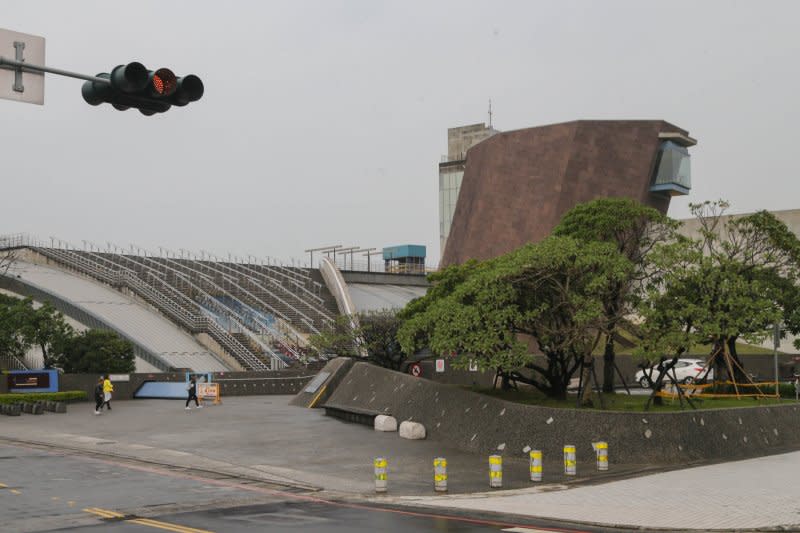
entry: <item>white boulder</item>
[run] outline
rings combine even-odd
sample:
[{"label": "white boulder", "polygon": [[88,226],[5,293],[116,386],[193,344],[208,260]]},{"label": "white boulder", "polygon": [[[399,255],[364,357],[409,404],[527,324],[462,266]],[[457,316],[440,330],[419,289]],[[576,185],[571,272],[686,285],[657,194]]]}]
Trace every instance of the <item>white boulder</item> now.
[{"label": "white boulder", "polygon": [[397,421],[394,417],[387,415],[377,415],[374,420],[374,429],[377,431],[381,431],[390,432],[397,431],[398,427]]},{"label": "white boulder", "polygon": [[413,440],[425,439],[426,433],[425,427],[420,423],[409,421],[404,421],[400,424],[399,431],[400,437]]}]

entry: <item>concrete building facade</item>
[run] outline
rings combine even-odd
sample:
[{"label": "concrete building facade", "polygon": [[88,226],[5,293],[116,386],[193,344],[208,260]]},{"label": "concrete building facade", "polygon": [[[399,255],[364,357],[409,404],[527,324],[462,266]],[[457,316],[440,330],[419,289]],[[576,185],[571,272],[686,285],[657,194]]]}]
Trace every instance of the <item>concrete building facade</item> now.
[{"label": "concrete building facade", "polygon": [[440,249],[443,254],[449,232],[459,193],[466,163],[466,153],[473,146],[499,132],[491,127],[487,127],[484,123],[470,125],[448,129],[448,154],[443,156],[439,166],[439,219]]}]

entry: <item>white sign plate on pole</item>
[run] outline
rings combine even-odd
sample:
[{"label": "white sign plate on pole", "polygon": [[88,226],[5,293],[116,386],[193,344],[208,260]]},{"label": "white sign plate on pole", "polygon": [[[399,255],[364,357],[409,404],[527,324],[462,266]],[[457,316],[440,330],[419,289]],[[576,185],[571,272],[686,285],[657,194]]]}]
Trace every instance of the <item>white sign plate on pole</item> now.
[{"label": "white sign plate on pole", "polygon": [[[22,83],[23,91],[15,90],[15,71],[0,67],[0,98],[41,105],[44,104],[44,73],[37,73],[23,72],[22,77]],[[0,56],[12,60],[16,60],[19,46],[15,46],[15,42],[23,43],[22,56],[25,62],[40,66],[45,66],[45,38],[8,30],[0,29]]]}]

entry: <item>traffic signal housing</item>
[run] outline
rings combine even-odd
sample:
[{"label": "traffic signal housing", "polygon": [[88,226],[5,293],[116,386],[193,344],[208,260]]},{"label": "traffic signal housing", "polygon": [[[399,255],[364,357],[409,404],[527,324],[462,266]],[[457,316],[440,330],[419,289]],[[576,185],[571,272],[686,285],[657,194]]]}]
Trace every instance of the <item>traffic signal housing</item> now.
[{"label": "traffic signal housing", "polygon": [[96,77],[110,80],[108,82],[88,81],[83,84],[82,93],[84,100],[91,105],[99,105],[103,103],[109,103],[115,108],[122,111],[135,107],[143,114],[147,116],[168,111],[173,106],[184,106],[201,98],[204,92],[203,82],[198,76],[192,75],[177,77],[170,69],[162,68],[155,71],[150,71],[138,61],[115,67],[110,73],[100,73]]}]

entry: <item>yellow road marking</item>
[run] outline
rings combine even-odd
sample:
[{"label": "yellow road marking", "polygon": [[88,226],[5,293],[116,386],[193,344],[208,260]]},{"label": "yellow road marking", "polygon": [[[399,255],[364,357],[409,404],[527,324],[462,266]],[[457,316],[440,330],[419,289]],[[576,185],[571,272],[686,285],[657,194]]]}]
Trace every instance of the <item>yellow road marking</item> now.
[{"label": "yellow road marking", "polygon": [[2,483],[0,483],[0,488],[7,488],[7,485],[6,485]]},{"label": "yellow road marking", "polygon": [[76,504],[76,502],[74,501],[69,501],[67,502],[69,507],[74,507]]},{"label": "yellow road marking", "polygon": [[157,528],[182,533],[214,533],[207,530],[202,530],[176,524],[172,524],[149,519],[133,519],[128,521],[130,522]]},{"label": "yellow road marking", "polygon": [[11,491],[10,492],[14,494],[21,494],[21,492],[20,491],[15,489],[11,489]]},{"label": "yellow road marking", "polygon": [[104,518],[120,518],[125,516],[121,514],[113,511],[97,508],[84,508],[83,511],[94,514],[100,516]]},{"label": "yellow road marking", "polygon": [[[188,526],[184,526],[177,524],[172,524],[151,519],[143,518],[130,518],[123,521],[150,527],[171,531],[178,533],[214,533],[210,531],[193,528]],[[124,518],[124,515],[115,511],[98,508],[85,508],[83,511],[105,518]]]},{"label": "yellow road marking", "polygon": [[54,496],[55,497],[51,497],[51,500],[55,501],[60,500],[60,497]]}]

